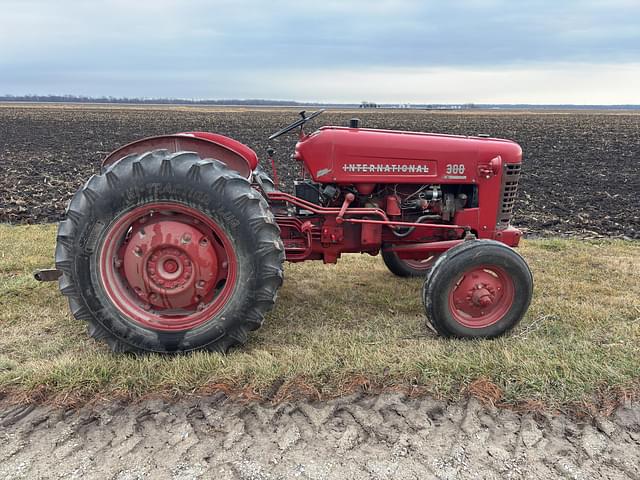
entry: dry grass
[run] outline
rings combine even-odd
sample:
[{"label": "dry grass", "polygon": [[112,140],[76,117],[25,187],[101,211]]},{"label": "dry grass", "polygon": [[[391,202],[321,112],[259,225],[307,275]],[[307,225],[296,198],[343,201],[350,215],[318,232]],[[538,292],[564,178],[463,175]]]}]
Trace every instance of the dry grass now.
[{"label": "dry grass", "polygon": [[458,341],[437,338],[425,327],[419,280],[395,279],[378,258],[349,254],[335,266],[312,263],[286,265],[286,279],[275,310],[268,317],[264,328],[253,334],[247,346],[226,356],[200,353],[175,357],[114,355],[86,336],[83,324],[72,319],[56,284],[40,284],[31,279],[32,269],[51,266],[55,233],[55,226],[0,227],[0,391],[24,397],[38,398],[160,394],[186,394],[222,388],[245,392],[245,396],[288,397],[298,394],[326,397],[354,388],[413,388],[452,398],[468,391],[491,402],[515,403],[536,402],[558,405],[592,401],[596,396],[609,398],[616,392],[635,392],[638,386],[640,353],[640,243],[618,241],[528,240],[521,250],[533,269],[536,282],[534,301],[524,321],[510,336],[492,341]]}]

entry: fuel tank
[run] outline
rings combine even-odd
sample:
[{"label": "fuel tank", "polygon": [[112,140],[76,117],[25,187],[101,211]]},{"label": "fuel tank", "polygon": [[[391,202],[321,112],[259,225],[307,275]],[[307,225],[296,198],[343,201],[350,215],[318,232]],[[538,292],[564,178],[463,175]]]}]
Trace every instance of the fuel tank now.
[{"label": "fuel tank", "polygon": [[494,138],[463,136],[358,128],[328,126],[321,128],[297,143],[294,158],[303,162],[314,180],[321,183],[353,184],[396,183],[476,183],[482,171],[481,166],[486,165],[499,156],[503,163],[512,164],[521,163],[522,151],[519,145],[512,141]]}]

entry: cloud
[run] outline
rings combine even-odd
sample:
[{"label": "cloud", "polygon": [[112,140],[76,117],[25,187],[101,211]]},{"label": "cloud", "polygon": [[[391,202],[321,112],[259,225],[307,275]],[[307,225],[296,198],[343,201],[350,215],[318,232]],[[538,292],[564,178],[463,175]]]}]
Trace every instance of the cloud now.
[{"label": "cloud", "polygon": [[[483,68],[465,68],[457,67],[347,70],[304,72],[294,71],[288,72],[284,84],[277,73],[261,77],[279,98],[312,99],[346,102],[366,100],[384,103],[485,103],[618,104],[640,104],[640,91],[636,86],[640,73],[640,63],[623,65],[595,64],[541,64],[541,65]],[[251,84],[235,84],[240,88],[246,88],[247,98],[253,98]]]},{"label": "cloud", "polygon": [[[0,31],[0,93],[66,93],[98,95],[210,97],[299,97],[325,99],[340,98],[364,77],[372,98],[394,97],[393,85],[425,83],[445,90],[463,77],[485,82],[531,70],[555,83],[555,92],[532,82],[524,83],[534,90],[523,90],[520,83],[504,81],[507,96],[520,95],[537,98],[574,97],[572,64],[592,74],[617,76],[612,73],[597,74],[597,64],[615,72],[640,63],[640,1],[541,1],[471,0],[446,2],[402,0],[326,0],[320,4],[286,0],[258,1],[153,0],[88,2],[77,0],[11,0],[3,2],[3,27]],[[625,91],[630,102],[635,92],[625,87],[617,92],[601,92],[599,102]],[[491,91],[491,85],[476,82],[475,91]],[[426,81],[451,74],[447,82]],[[457,97],[482,95],[462,90]],[[592,84],[599,93],[603,88]]]}]

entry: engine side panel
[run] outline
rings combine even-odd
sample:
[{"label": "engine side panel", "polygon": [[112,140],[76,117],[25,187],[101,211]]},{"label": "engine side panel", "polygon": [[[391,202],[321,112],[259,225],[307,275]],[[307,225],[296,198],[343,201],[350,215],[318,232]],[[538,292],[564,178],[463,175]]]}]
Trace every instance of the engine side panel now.
[{"label": "engine side panel", "polygon": [[520,163],[522,153],[517,143],[504,140],[484,138],[339,127],[323,127],[296,145],[295,158],[303,161],[314,180],[321,183],[335,183],[345,185],[363,183],[476,183],[479,179],[478,165],[489,162],[499,154],[505,163]]}]

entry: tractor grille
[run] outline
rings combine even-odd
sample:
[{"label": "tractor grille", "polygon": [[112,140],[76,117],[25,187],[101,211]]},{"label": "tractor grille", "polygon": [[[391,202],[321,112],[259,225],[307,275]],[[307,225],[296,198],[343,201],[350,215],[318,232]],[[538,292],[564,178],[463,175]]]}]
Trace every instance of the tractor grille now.
[{"label": "tractor grille", "polygon": [[501,199],[500,208],[498,213],[497,226],[498,229],[503,229],[508,227],[511,219],[515,203],[521,168],[521,164],[505,164],[502,185]]}]

